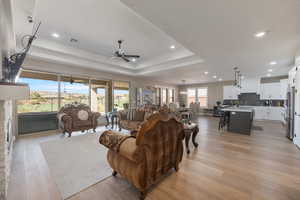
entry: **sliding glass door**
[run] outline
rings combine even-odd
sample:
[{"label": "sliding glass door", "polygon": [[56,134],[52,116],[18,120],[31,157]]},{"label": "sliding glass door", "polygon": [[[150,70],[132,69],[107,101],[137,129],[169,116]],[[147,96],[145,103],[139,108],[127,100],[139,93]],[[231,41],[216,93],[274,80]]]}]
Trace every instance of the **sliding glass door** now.
[{"label": "sliding glass door", "polygon": [[129,105],[129,82],[119,81],[115,81],[113,84],[113,107],[117,109],[118,110],[123,110],[125,105]]},{"label": "sliding glass door", "polygon": [[97,112],[103,113],[107,112],[108,108],[107,102],[108,104],[107,97],[107,82],[99,80],[91,80],[91,107],[92,111]]}]

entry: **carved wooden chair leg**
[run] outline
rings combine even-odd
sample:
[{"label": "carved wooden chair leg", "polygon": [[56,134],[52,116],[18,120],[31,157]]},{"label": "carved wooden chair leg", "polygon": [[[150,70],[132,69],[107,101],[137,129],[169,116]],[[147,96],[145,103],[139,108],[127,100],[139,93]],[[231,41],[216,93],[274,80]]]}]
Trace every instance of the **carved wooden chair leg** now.
[{"label": "carved wooden chair leg", "polygon": [[71,133],[67,133],[70,135],[67,137],[71,137]]},{"label": "carved wooden chair leg", "polygon": [[146,196],[146,192],[144,191],[143,193],[141,190],[140,195],[140,200],[144,200]]},{"label": "carved wooden chair leg", "polygon": [[179,169],[179,165],[177,163],[174,168],[177,173]]},{"label": "carved wooden chair leg", "polygon": [[117,174],[118,173],[114,170],[112,173],[112,176],[116,176]]}]

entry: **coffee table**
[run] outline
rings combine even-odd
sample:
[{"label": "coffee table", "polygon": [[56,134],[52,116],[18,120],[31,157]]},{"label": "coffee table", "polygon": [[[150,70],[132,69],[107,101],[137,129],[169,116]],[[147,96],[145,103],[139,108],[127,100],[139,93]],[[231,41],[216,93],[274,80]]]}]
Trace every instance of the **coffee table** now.
[{"label": "coffee table", "polygon": [[188,123],[184,124],[185,141],[185,142],[187,153],[188,155],[190,152],[189,145],[189,141],[192,134],[192,142],[195,148],[199,147],[198,146],[198,144],[195,140],[197,135],[199,131],[199,128],[197,124],[193,123]]}]

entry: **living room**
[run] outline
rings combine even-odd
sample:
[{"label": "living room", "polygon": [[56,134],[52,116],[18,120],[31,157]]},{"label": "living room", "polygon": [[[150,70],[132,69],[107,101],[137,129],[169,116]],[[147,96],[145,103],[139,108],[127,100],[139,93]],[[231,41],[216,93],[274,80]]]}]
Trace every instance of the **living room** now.
[{"label": "living room", "polygon": [[238,0],[218,1],[204,0],[187,2],[166,0],[162,2],[124,0],[96,1],[46,0],[42,1],[0,0],[0,48],[1,52],[0,85],[0,200],[66,199],[70,200],[93,199],[278,199],[300,199],[300,116],[300,71],[300,47],[299,2],[295,0],[256,0],[247,2]]}]

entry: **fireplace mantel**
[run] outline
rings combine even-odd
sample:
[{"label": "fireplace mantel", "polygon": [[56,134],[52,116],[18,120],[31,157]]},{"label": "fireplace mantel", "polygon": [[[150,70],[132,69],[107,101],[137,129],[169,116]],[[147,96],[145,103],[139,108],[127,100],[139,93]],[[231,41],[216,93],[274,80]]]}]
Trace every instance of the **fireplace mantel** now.
[{"label": "fireplace mantel", "polygon": [[3,101],[10,100],[20,100],[29,99],[30,95],[30,90],[28,85],[27,84],[11,83],[0,82],[0,100],[5,100]]}]

